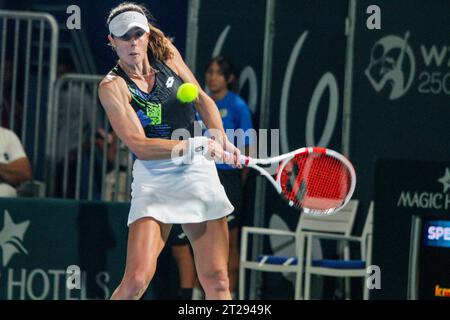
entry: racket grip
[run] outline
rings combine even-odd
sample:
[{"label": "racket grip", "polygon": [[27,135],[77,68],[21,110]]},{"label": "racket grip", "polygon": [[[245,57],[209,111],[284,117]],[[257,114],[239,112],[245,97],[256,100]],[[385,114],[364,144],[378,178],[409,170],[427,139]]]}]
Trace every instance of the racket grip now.
[{"label": "racket grip", "polygon": [[[241,164],[246,165],[250,162],[249,161],[250,158],[246,156],[241,154],[240,156],[240,160]],[[230,157],[234,156],[233,155],[232,153],[225,151],[224,152],[225,156]]]}]

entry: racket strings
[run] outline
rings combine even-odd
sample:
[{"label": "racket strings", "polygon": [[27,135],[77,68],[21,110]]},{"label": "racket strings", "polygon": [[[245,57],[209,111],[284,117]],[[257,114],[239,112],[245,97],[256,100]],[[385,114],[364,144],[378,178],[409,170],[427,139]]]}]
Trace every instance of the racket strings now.
[{"label": "racket strings", "polygon": [[289,200],[290,204],[302,208],[308,208],[314,210],[325,210],[338,207],[343,203],[349,191],[351,183],[351,176],[346,166],[339,160],[324,154],[316,154],[299,154],[289,161],[285,166],[281,175],[281,184],[284,195]]}]

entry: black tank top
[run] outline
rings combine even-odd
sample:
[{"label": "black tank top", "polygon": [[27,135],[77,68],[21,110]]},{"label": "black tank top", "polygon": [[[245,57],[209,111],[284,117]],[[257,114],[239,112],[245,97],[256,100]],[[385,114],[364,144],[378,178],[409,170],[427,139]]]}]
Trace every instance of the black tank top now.
[{"label": "black tank top", "polygon": [[[185,104],[180,102],[176,96],[177,91],[183,80],[164,63],[149,56],[151,65],[155,71],[155,82],[152,90],[148,93],[141,90],[128,76],[118,64],[111,70],[124,79],[127,84],[131,97],[131,104],[137,115],[148,138],[154,138],[171,139],[173,131],[177,129],[186,129],[192,138],[194,135],[194,128],[195,114],[194,103]],[[178,139],[178,137],[173,138]]]}]

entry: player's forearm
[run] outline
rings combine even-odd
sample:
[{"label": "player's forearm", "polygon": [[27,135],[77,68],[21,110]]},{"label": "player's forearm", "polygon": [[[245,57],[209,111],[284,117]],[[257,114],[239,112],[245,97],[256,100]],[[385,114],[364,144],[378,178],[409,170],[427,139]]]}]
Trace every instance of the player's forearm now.
[{"label": "player's forearm", "polygon": [[175,157],[185,155],[188,148],[188,141],[169,140],[165,139],[147,138],[143,137],[138,140],[133,142],[129,146],[131,150],[136,156],[139,160],[154,160],[169,159],[173,156]]},{"label": "player's forearm", "polygon": [[225,132],[223,126],[221,117],[217,107],[212,99],[204,93],[199,95],[199,100],[197,105],[197,109],[201,116],[203,121],[207,128],[211,131],[213,129],[217,132],[210,132],[213,134],[220,134],[224,137],[226,137]]},{"label": "player's forearm", "polygon": [[17,186],[21,184],[23,182],[31,179],[31,170],[22,166],[18,166],[13,164],[10,164],[0,163],[0,180],[9,184],[13,186]]}]

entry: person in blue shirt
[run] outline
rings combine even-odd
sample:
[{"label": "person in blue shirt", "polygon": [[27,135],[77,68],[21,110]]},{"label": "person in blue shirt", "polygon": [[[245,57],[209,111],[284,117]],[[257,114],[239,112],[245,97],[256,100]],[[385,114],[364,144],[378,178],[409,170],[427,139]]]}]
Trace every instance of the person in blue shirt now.
[{"label": "person in blue shirt", "polygon": [[[237,78],[232,61],[219,55],[208,62],[205,69],[205,81],[209,94],[216,104],[222,119],[222,123],[229,140],[244,153],[248,155],[254,139],[252,120],[250,109],[244,100],[234,92],[237,81]],[[243,186],[248,174],[248,168],[240,169],[234,168],[226,164],[216,164],[220,180],[230,201],[235,208],[234,212],[227,217],[229,232],[229,258],[228,267],[230,290],[232,298],[236,298],[239,267],[239,224],[241,216]],[[183,299],[190,299],[192,292],[192,287],[197,287],[194,274],[189,270],[195,270],[190,249],[182,230],[178,225],[174,225],[172,235],[172,253],[178,265],[180,272],[180,289],[179,297]],[[194,289],[193,297],[198,299],[198,289]],[[201,118],[197,113],[197,119],[201,124]],[[242,129],[240,133],[235,130]]]}]

